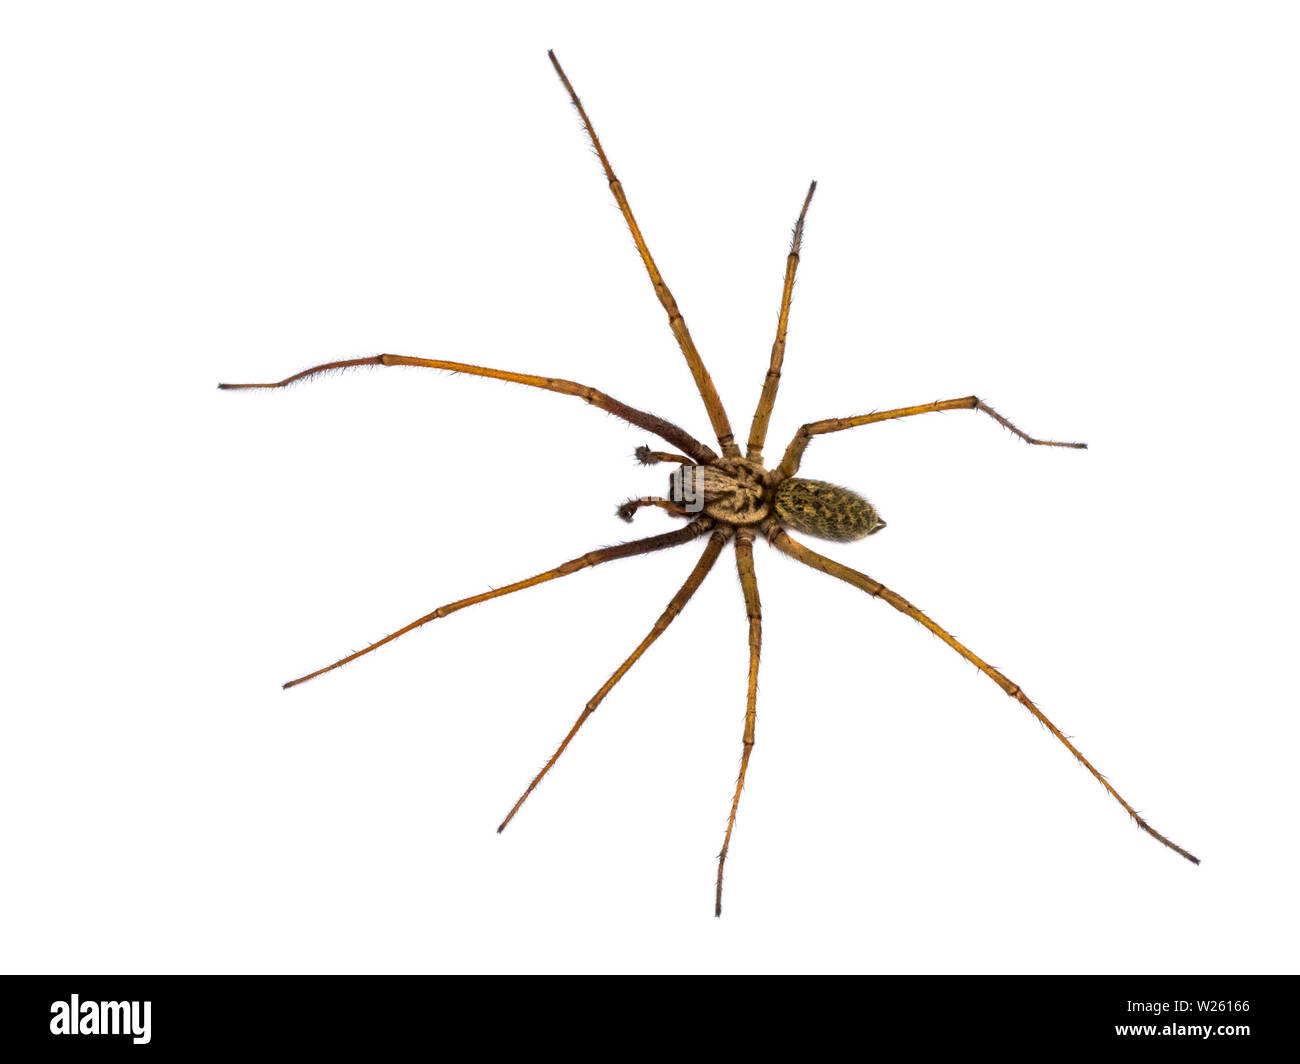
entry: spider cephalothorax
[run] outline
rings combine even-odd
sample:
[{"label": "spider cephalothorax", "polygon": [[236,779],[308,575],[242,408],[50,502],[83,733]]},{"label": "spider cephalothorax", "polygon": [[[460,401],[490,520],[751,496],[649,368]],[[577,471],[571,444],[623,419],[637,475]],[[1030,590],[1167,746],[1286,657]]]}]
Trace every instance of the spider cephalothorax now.
[{"label": "spider cephalothorax", "polygon": [[715,520],[734,526],[755,525],[769,517],[773,508],[773,491],[767,479],[766,472],[759,464],[740,457],[723,458],[706,465],[682,465],[669,476],[669,499],[688,513],[702,512]]},{"label": "spider cephalothorax", "polygon": [[753,560],[753,543],[760,533],[773,548],[814,569],[851,584],[917,621],[986,675],[1044,725],[1148,834],[1192,862],[1198,859],[1153,829],[1016,685],[901,596],[869,576],[808,548],[788,534],[789,530],[840,542],[858,540],[885,527],[871,504],[859,494],[826,482],[796,477],[805,448],[814,436],[922,414],[962,409],[982,412],[1031,445],[1083,449],[1084,445],[1031,438],[974,396],[806,423],[796,433],[777,468],[765,469],[762,452],[782,370],[789,312],[805,217],[817,183],[811,184],[797,220],[787,261],[777,329],[760,400],[753,417],[746,453],[741,452],[720,399],[683,318],[648,249],[624,193],[586,113],[553,53],[548,55],[585,126],[706,409],[721,455],[675,424],[572,381],[446,361],[388,354],[325,364],[270,384],[222,384],[222,388],[277,388],[326,371],[351,366],[401,366],[431,368],[507,381],[576,397],[668,442],[682,453],[657,452],[644,445],[635,452],[642,464],[676,463],[667,498],[629,499],[617,512],[629,522],[641,506],[656,506],[688,521],[674,531],[591,551],[532,577],[442,606],[362,650],[286,684],[289,688],[345,664],[422,625],[471,606],[617,559],[658,551],[709,537],[701,556],[646,637],[585,706],[567,735],[497,829],[503,830],[609,692],[676,618],[708,575],[728,542],[733,542],[748,622],[749,670],[740,768],[717,866],[715,913],[720,914],[724,866],[755,739],[757,684],[761,645],[761,609]]}]

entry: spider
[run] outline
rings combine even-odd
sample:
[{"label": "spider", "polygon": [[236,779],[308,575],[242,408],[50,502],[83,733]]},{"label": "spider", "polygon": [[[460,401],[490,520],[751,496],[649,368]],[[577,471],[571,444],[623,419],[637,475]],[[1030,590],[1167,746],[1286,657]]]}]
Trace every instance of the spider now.
[{"label": "spider", "polygon": [[842,486],[796,476],[812,438],[880,422],[945,411],[972,410],[984,413],[1029,445],[1081,449],[1087,444],[1032,438],[975,395],[859,415],[808,422],[797,431],[776,467],[766,468],[763,451],[782,372],[792,292],[800,256],[805,219],[817,185],[811,182],[793,229],[773,348],[744,453],[685,321],[648,248],[626,197],[583,105],[553,51],[547,54],[584,126],[701,397],[721,454],[670,422],[585,385],[566,380],[440,360],[389,354],[321,364],[270,384],[219,384],[222,389],[279,388],[329,371],[362,366],[403,366],[429,368],[512,382],[578,398],[660,438],[677,449],[672,453],[639,446],[635,456],[640,463],[673,465],[666,497],[636,497],[619,506],[618,515],[630,523],[638,509],[656,506],[687,522],[677,530],[587,552],[554,568],[509,585],[443,605],[361,650],[283,685],[293,687],[353,661],[427,623],[474,605],[616,560],[706,540],[701,557],[646,636],[588,702],[550,759],[531,781],[496,831],[503,831],[608,694],[679,615],[712,570],[726,545],[732,542],[748,621],[749,668],[740,765],[716,868],[715,915],[721,915],[723,874],[755,740],[757,685],[761,646],[761,606],[753,559],[754,541],[762,535],[770,546],[813,569],[849,583],[921,624],[1027,709],[1078,760],[1146,833],[1196,865],[1200,860],[1151,827],[1020,688],[902,596],[871,577],[819,553],[792,537],[791,531],[837,542],[851,542],[877,533],[887,526],[868,499]]}]

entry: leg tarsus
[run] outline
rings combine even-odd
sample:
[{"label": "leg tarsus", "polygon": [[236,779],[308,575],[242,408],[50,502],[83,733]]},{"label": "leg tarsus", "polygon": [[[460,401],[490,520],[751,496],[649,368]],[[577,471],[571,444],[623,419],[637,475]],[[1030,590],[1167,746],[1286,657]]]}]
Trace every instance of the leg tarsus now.
[{"label": "leg tarsus", "polygon": [[1033,438],[1018,428],[1011,422],[982,401],[976,398],[975,409],[988,415],[1001,425],[1026,442],[1031,445],[1063,447],[1074,449],[1088,449],[1087,443],[1081,442],[1065,442]]},{"label": "leg tarsus", "polygon": [[753,746],[753,741],[743,743],[741,763],[722,848],[717,858],[718,862],[715,895],[715,917],[720,917],[722,909],[722,896],[724,868],[746,773]]}]

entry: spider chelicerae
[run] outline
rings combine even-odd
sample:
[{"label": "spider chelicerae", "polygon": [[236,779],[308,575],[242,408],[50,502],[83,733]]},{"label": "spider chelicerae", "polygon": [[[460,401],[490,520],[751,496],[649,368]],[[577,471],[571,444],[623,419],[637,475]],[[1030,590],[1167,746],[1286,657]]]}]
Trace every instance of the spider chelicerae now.
[{"label": "spider chelicerae", "polygon": [[762,453],[782,371],[791,298],[799,260],[805,218],[817,185],[811,183],[795,224],[787,260],[775,342],[743,455],[725,410],[675,300],[658,269],[588,115],[553,51],[547,54],[583,122],[706,409],[721,454],[676,425],[576,382],[446,361],[387,354],[317,365],[275,383],[218,385],[223,389],[278,388],[332,370],[363,366],[406,366],[430,368],[507,381],[576,397],[654,435],[676,448],[674,453],[639,447],[635,455],[642,464],[673,464],[667,496],[633,498],[619,507],[619,516],[630,522],[641,507],[659,507],[688,523],[674,531],[592,551],[532,577],[442,606],[360,651],[283,685],[290,688],[348,663],[425,624],[465,608],[615,560],[658,551],[706,538],[703,554],[644,639],[591,698],[564,739],[500,824],[498,833],[505,828],[611,690],[682,611],[714,567],[727,543],[733,544],[748,620],[749,670],[740,767],[717,864],[715,915],[720,915],[724,869],[755,738],[757,682],[761,645],[761,607],[753,560],[753,544],[760,535],[777,550],[810,567],[855,586],[923,625],[1021,704],[1054,735],[1148,834],[1194,864],[1200,860],[1152,828],[1014,682],[988,664],[908,601],[869,576],[821,554],[792,537],[790,531],[839,542],[856,541],[886,527],[867,498],[838,485],[797,477],[805,450],[813,437],[889,420],[951,410],[979,410],[1030,445],[1083,449],[1087,445],[1032,438],[975,396],[807,423],[796,432],[778,465],[768,470]]}]

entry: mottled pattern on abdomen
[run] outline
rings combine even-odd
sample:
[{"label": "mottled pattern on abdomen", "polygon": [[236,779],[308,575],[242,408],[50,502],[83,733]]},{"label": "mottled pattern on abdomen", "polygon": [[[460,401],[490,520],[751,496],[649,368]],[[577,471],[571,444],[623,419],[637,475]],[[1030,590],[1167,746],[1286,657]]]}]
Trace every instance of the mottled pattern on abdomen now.
[{"label": "mottled pattern on abdomen", "polygon": [[775,507],[779,518],[786,527],[815,537],[837,541],[852,541],[865,537],[883,524],[871,503],[861,496],[843,487],[817,480],[790,478],[780,483],[775,493]]}]

